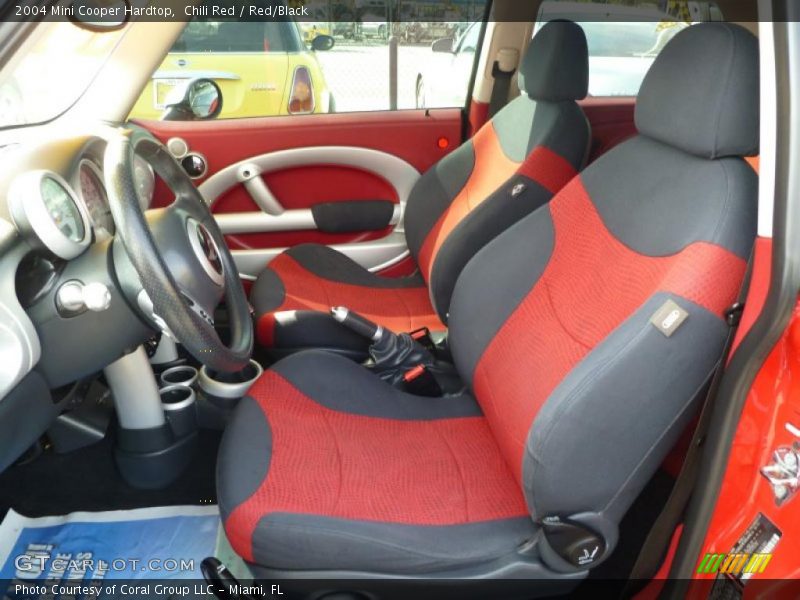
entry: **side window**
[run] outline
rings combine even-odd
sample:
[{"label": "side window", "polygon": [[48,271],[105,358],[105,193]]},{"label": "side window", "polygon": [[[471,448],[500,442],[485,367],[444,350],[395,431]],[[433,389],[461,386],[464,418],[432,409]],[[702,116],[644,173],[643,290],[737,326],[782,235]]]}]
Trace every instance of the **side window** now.
[{"label": "side window", "polygon": [[721,20],[721,13],[715,3],[684,0],[671,0],[661,3],[663,10],[656,9],[651,2],[605,3],[567,3],[556,0],[547,0],[541,4],[535,33],[545,22],[556,19],[566,19],[577,22],[585,31],[589,53],[589,95],[602,97],[615,96],[636,96],[647,72],[658,54],[677,33],[697,22],[708,20]]},{"label": "side window", "polygon": [[[222,92],[222,107],[218,119],[318,113],[402,110],[425,108],[464,107],[482,30],[481,24],[488,0],[455,1],[451,0],[305,0],[252,0],[251,4],[296,11],[298,4],[306,8],[305,17],[269,19],[259,21],[215,20],[210,8],[239,0],[206,0],[207,12],[201,11],[189,22],[140,95],[130,118],[161,119],[169,104],[174,103],[188,82],[201,77],[215,80]],[[389,60],[396,47],[397,61]],[[192,115],[184,111],[178,114],[188,119]]]},{"label": "side window", "polygon": [[480,23],[472,23],[464,33],[458,43],[456,52],[460,53],[472,53],[476,52],[479,43],[481,30]]}]

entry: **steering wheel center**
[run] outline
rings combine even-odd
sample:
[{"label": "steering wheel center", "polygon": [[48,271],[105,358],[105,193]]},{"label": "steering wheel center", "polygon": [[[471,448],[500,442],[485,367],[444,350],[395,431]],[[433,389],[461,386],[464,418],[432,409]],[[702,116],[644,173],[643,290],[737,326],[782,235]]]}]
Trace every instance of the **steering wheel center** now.
[{"label": "steering wheel center", "polygon": [[213,238],[207,227],[195,219],[190,217],[187,221],[187,232],[192,249],[205,272],[213,282],[219,286],[223,286],[225,282],[224,273],[224,268],[220,256],[220,251],[215,240]]}]

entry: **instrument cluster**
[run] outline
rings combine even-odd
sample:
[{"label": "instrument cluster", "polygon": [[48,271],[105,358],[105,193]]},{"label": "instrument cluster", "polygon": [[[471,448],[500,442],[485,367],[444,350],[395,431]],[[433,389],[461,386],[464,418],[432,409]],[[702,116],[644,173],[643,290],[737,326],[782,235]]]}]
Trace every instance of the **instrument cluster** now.
[{"label": "instrument cluster", "polygon": [[[110,207],[102,169],[94,156],[86,155],[79,160],[70,178],[71,183],[57,173],[47,170],[28,171],[15,178],[11,185],[8,196],[10,212],[17,227],[22,233],[33,237],[43,246],[61,259],[68,260],[80,255],[91,243],[107,240],[115,236],[116,228]],[[155,177],[152,167],[143,159],[136,157],[134,169],[138,198],[144,210],[151,205],[155,182]]]}]

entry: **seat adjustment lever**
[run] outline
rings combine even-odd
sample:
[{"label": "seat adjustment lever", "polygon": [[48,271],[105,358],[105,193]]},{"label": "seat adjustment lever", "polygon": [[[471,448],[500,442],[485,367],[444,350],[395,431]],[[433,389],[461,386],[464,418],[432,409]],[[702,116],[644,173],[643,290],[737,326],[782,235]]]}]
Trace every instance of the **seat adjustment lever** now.
[{"label": "seat adjustment lever", "polygon": [[568,519],[563,519],[557,516],[549,516],[541,520],[540,524],[548,544],[559,556],[575,567],[582,569],[591,568],[605,557],[607,546],[606,541],[601,535],[590,529],[585,525]]}]

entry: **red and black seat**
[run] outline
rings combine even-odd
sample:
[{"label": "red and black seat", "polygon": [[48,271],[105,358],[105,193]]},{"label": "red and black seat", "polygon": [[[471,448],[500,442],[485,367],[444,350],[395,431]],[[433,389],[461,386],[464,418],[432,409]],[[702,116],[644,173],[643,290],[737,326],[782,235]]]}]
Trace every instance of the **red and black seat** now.
[{"label": "red and black seat", "polygon": [[591,141],[588,122],[575,100],[586,96],[588,83],[588,56],[585,34],[576,24],[559,20],[543,27],[532,42],[518,73],[522,95],[510,103],[468,141],[429,170],[411,192],[404,214],[404,229],[411,254],[420,268],[416,276],[392,279],[373,274],[344,255],[325,246],[313,244],[294,247],[275,258],[254,284],[250,300],[256,311],[258,340],[263,346],[292,352],[307,347],[363,351],[365,342],[334,321],[328,314],[331,307],[343,305],[388,328],[399,332],[419,329],[444,330],[452,291],[461,270],[475,253],[494,237],[546,202],[583,167]]},{"label": "red and black seat", "polygon": [[[748,31],[732,24],[693,25],[675,36],[658,57],[643,83],[636,109],[638,135],[604,155],[545,204],[484,247],[461,272],[450,303],[450,341],[455,364],[470,391],[453,397],[421,398],[394,389],[361,366],[335,354],[315,350],[291,355],[268,370],[238,407],[224,436],[218,469],[219,505],[231,545],[262,577],[496,577],[576,580],[607,557],[617,544],[618,523],[696,412],[703,390],[718,363],[728,330],[723,313],[737,298],[755,235],[758,177],[742,158],[758,152],[758,43]],[[557,543],[559,526],[590,535],[579,553],[564,554]]]}]

